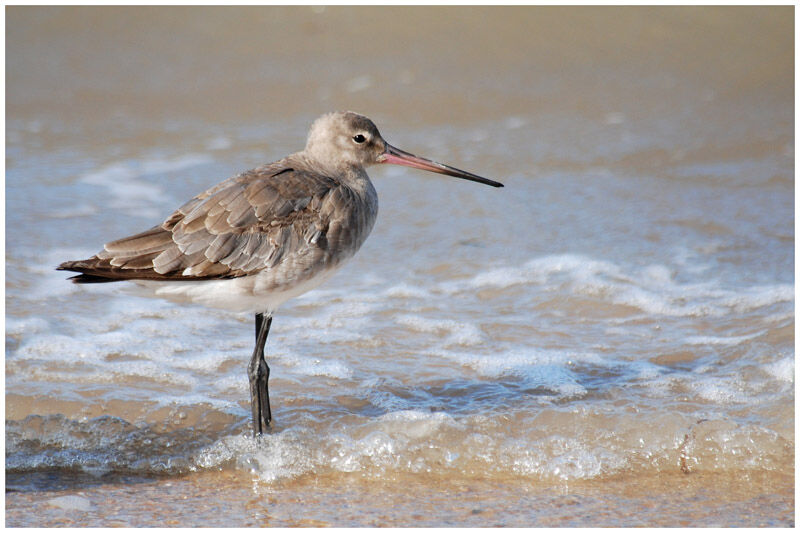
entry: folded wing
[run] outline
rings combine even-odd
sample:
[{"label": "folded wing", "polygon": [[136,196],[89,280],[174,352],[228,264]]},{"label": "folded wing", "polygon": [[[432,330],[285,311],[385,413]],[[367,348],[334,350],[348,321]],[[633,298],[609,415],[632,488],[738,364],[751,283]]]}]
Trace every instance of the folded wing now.
[{"label": "folded wing", "polygon": [[223,182],[191,200],[177,210],[161,224],[141,233],[108,243],[101,252],[89,259],[62,263],[57,269],[80,272],[72,281],[86,283],[139,279],[146,280],[199,280],[237,278],[275,267],[291,255],[295,261],[304,254],[318,253],[326,247],[332,222],[338,227],[335,219],[336,207],[348,202],[349,192],[335,180],[309,170],[299,170],[287,160],[248,171]]}]

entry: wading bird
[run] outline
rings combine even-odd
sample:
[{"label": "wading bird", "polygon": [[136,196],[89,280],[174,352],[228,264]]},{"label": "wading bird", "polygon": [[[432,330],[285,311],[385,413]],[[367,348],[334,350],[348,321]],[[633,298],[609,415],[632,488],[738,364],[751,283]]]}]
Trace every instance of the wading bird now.
[{"label": "wading bird", "polygon": [[230,178],[200,194],[173,212],[163,223],[141,233],[107,243],[102,251],[89,259],[63,262],[57,269],[81,273],[68,279],[78,283],[131,281],[150,290],[153,295],[177,301],[255,314],[256,343],[248,368],[254,436],[260,434],[272,423],[268,394],[269,369],[263,354],[274,311],[285,301],[313,289],[327,279],[360,248],[373,227],[378,211],[378,196],[364,168],[379,163],[398,164],[499,187],[503,184],[402,151],[388,144],[370,119],[352,112],[337,112],[324,115],[312,124],[304,150]]}]

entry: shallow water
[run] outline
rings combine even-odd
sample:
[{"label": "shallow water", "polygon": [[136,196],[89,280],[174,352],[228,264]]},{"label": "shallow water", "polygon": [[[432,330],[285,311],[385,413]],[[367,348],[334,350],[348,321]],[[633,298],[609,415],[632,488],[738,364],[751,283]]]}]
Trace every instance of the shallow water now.
[{"label": "shallow water", "polygon": [[[794,231],[793,30],[791,9],[549,9],[203,9],[9,8],[7,14],[6,301],[6,526],[89,525],[542,525],[794,525]],[[382,204],[377,226],[359,254],[326,285],[289,303],[276,314],[268,345],[274,428],[258,441],[251,438],[246,367],[253,337],[252,317],[141,298],[118,286],[74,286],[52,268],[63,260],[89,257],[105,242],[153,226],[185,200],[230,175],[302,148],[308,124],[321,112],[347,108],[369,115],[395,146],[503,181],[501,190],[395,167],[370,170]]]}]

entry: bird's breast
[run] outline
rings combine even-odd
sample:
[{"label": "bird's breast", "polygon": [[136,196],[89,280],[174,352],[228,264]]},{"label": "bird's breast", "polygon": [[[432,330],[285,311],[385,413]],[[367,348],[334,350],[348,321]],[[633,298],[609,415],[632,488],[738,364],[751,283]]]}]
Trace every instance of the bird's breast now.
[{"label": "bird's breast", "polygon": [[343,185],[333,190],[326,198],[320,211],[321,218],[327,226],[323,239],[319,239],[318,243],[321,249],[326,252],[326,260],[336,263],[353,256],[365,241],[372,229],[377,218],[378,204],[377,195],[373,186],[368,179],[358,187]]},{"label": "bird's breast", "polygon": [[378,210],[377,195],[371,183],[367,180],[363,187],[354,187],[343,183],[329,190],[315,208],[313,217],[296,219],[291,228],[285,227],[283,231],[274,233],[280,241],[274,243],[279,260],[259,273],[254,290],[260,293],[293,291],[295,286],[311,287],[317,285],[310,283],[312,279],[327,277],[355,254],[365,241],[374,226]]}]

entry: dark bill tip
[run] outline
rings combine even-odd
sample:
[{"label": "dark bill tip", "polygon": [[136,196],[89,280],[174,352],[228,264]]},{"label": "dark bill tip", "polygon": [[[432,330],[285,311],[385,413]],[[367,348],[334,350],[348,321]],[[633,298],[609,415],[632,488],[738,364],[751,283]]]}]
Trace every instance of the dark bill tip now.
[{"label": "dark bill tip", "polygon": [[496,187],[504,187],[502,183],[492,180],[443,164],[417,156],[394,147],[387,143],[386,150],[379,158],[379,163],[395,164],[447,175]]}]

